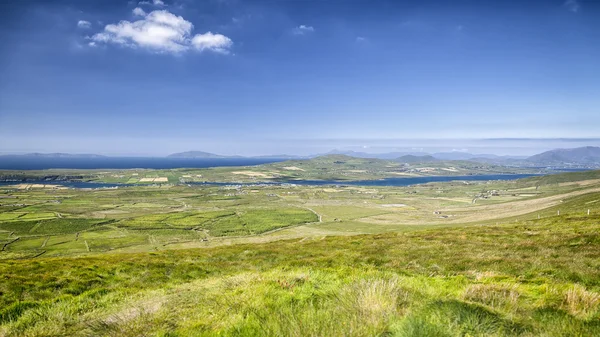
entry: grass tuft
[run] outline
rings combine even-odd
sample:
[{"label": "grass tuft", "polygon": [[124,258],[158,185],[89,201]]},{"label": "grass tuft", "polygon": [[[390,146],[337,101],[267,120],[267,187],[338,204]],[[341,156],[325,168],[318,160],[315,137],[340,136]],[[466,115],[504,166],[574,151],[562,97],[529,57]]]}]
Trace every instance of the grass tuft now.
[{"label": "grass tuft", "polygon": [[574,285],[567,290],[564,295],[563,308],[573,315],[584,318],[591,318],[600,308],[600,294],[590,291],[579,285]]},{"label": "grass tuft", "polygon": [[463,293],[463,298],[469,301],[475,302],[489,306],[493,308],[515,308],[518,306],[518,302],[520,295],[517,284],[470,284]]}]

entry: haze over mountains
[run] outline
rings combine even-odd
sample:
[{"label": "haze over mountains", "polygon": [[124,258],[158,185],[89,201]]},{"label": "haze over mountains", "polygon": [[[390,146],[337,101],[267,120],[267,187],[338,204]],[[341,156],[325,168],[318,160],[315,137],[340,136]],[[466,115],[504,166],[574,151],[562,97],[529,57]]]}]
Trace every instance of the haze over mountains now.
[{"label": "haze over mountains", "polygon": [[167,158],[222,158],[241,157],[239,156],[224,156],[212,153],[201,151],[188,151],[186,152],[176,153],[168,155]]},{"label": "haze over mountains", "polygon": [[[500,156],[492,154],[475,154],[464,152],[443,152],[430,154],[422,152],[402,152],[372,153],[351,151],[333,150],[323,155],[344,155],[357,158],[370,158],[392,160],[407,163],[417,163],[441,161],[463,160],[498,164],[503,165],[526,166],[579,166],[583,165],[600,166],[600,147],[587,146],[587,147],[568,149],[557,149],[548,151],[528,157],[524,156]],[[243,158],[239,156],[222,156],[210,153],[199,151],[190,151],[168,155],[169,158]],[[321,155],[315,155],[306,157],[282,155],[275,156],[263,156],[263,157],[299,159],[297,158],[313,158]]]},{"label": "haze over mountains", "polygon": [[440,160],[469,160],[477,158],[492,159],[502,158],[507,159],[526,159],[528,156],[500,156],[492,154],[474,154],[466,152],[457,151],[449,152],[438,152],[434,153],[422,152],[398,152],[376,153],[358,152],[354,151],[332,150],[326,154],[341,154],[359,158],[373,158],[394,160],[406,156],[413,156],[417,157],[430,156]]},{"label": "haze over mountains", "polygon": [[[490,154],[475,154],[464,152],[443,152],[430,154],[423,152],[402,152],[372,153],[352,151],[333,150],[324,154],[305,156],[298,156],[285,154],[260,156],[232,156],[222,155],[201,151],[189,151],[170,154],[165,158],[176,159],[228,159],[242,158],[265,159],[309,159],[325,155],[344,155],[359,158],[371,158],[389,160],[410,164],[440,161],[450,161],[454,160],[471,161],[501,165],[518,166],[550,166],[591,168],[600,167],[600,147],[587,146],[576,148],[551,150],[528,157],[520,156],[501,156]],[[6,155],[0,156],[0,160],[4,158],[15,158],[19,157],[33,159],[37,158],[44,159],[58,158],[63,159],[106,159],[110,157],[94,154],[42,153],[32,153],[21,155]]]},{"label": "haze over mountains", "polygon": [[419,156],[415,155],[405,155],[403,156],[396,159],[396,160],[403,163],[422,163],[440,161],[440,160],[430,155]]},{"label": "haze over mountains", "polygon": [[545,152],[532,156],[527,159],[528,161],[547,165],[552,165],[566,163],[595,164],[600,163],[600,147],[587,146],[585,147],[570,149],[557,149]]},{"label": "haze over mountains", "polygon": [[290,159],[309,158],[305,157],[285,154],[275,155],[251,156],[249,157],[234,155],[229,156],[216,154],[202,151],[185,151],[187,152],[174,153],[165,157],[170,158],[188,159],[211,158],[269,158],[286,159]]}]

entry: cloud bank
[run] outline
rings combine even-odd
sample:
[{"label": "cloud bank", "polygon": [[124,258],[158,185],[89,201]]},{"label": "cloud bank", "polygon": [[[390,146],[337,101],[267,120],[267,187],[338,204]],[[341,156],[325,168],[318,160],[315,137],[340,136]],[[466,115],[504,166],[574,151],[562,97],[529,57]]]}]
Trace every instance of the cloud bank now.
[{"label": "cloud bank", "polygon": [[157,7],[161,7],[166,6],[164,2],[161,0],[155,0],[151,1],[141,1],[137,4],[144,5],[153,5]]},{"label": "cloud bank", "polygon": [[157,10],[147,13],[138,7],[133,10],[133,15],[143,17],[143,19],[132,22],[125,20],[115,24],[106,25],[103,31],[92,36],[90,45],[94,46],[100,43],[109,44],[115,44],[132,48],[144,48],[156,52],[178,54],[193,49],[200,51],[210,51],[227,54],[233,44],[232,40],[226,36],[209,32],[192,36],[193,24],[182,17],[173,14],[165,10]]}]

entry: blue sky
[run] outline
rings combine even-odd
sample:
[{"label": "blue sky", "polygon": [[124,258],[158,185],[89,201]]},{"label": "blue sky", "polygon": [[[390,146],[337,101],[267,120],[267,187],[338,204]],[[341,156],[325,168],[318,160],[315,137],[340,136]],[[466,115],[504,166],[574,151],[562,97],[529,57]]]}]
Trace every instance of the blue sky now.
[{"label": "blue sky", "polygon": [[456,148],[486,152],[514,151],[533,142],[512,141],[497,148],[486,142],[476,145],[476,139],[503,138],[551,139],[546,147],[574,144],[598,144],[598,140],[561,143],[554,138],[599,138],[600,130],[600,1],[447,1],[303,1],[171,0],[155,1],[26,1],[1,2],[0,37],[3,45],[0,58],[0,152],[64,152],[121,155],[160,155],[193,149],[227,154],[312,153],[338,148],[383,147],[392,149],[430,144],[446,149]]}]

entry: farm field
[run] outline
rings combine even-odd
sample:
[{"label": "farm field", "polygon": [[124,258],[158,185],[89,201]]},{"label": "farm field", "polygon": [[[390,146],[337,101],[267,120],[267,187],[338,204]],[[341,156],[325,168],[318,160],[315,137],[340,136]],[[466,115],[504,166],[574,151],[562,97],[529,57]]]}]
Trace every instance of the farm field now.
[{"label": "farm field", "polygon": [[110,170],[63,170],[59,169],[31,171],[0,171],[0,180],[15,180],[21,182],[42,180],[62,180],[89,181],[107,183],[138,184],[169,184],[203,182],[268,182],[292,180],[337,180],[341,181],[358,180],[374,180],[387,178],[442,176],[478,175],[501,174],[534,174],[548,172],[542,169],[511,167],[466,161],[446,161],[430,163],[403,163],[387,160],[356,158],[343,155],[328,155],[306,160],[293,160],[275,163],[251,166],[235,167],[217,167],[200,169],[184,168],[164,170],[142,169]]},{"label": "farm field", "polygon": [[[568,336],[590,336],[600,334],[600,182],[597,171],[564,174],[511,181],[469,182],[459,181],[399,187],[264,185],[199,186],[182,184],[152,185],[99,189],[68,189],[53,185],[24,189],[13,186],[0,186],[0,294],[0,335],[13,336],[77,335],[120,336],[156,335],[161,336],[270,336],[274,335],[319,336]],[[169,176],[169,172],[156,172],[155,177]]]},{"label": "farm field", "polygon": [[[562,207],[563,216],[570,212],[587,213],[586,202],[592,212],[598,204],[585,198],[594,199],[600,192],[600,180],[595,180],[595,172],[566,174],[565,177],[575,177],[576,181],[555,182],[547,179],[560,179],[563,175],[539,177],[507,182],[462,182],[434,183],[402,187],[255,185],[200,186],[192,185],[156,185],[125,187],[116,189],[67,189],[54,185],[46,185],[36,188],[22,189],[20,184],[0,187],[0,242],[3,248],[0,254],[0,259],[8,258],[100,253],[112,251],[153,251],[176,248],[206,247],[249,241],[261,242],[292,238],[331,235],[371,234],[393,231],[409,231],[433,227],[493,224],[505,221],[520,221],[555,216]],[[571,202],[579,207],[571,209]]]}]

